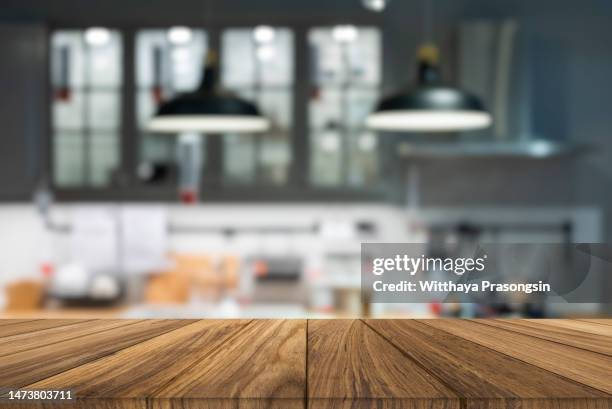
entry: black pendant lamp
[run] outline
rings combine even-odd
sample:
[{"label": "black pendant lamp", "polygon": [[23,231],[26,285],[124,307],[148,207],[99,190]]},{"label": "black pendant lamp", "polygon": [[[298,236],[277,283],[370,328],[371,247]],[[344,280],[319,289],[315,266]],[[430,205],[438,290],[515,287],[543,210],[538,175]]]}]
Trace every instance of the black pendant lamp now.
[{"label": "black pendant lamp", "polygon": [[268,119],[261,115],[257,107],[252,103],[240,98],[229,92],[218,89],[218,60],[215,52],[211,51],[208,54],[201,83],[198,89],[194,92],[182,94],[161,104],[156,114],[149,123],[149,130],[156,132],[174,133],[193,132],[198,132],[210,134],[221,133],[254,133],[263,132],[269,129],[270,123]]},{"label": "black pendant lamp", "polygon": [[[416,86],[411,89],[388,97],[379,102],[375,111],[369,115],[366,121],[367,127],[373,130],[384,131],[427,132],[444,132],[473,130],[489,127],[492,122],[492,117],[484,108],[479,98],[458,88],[444,84],[441,80],[439,68],[439,51],[433,44],[426,44],[419,49],[418,58],[418,81]],[[427,0],[425,20],[428,31],[431,31],[431,0]]]}]

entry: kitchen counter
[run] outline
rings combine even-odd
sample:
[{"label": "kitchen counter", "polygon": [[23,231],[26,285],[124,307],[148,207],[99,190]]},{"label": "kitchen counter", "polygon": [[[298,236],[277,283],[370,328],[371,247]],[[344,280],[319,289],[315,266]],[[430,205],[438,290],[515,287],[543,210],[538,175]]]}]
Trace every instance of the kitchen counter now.
[{"label": "kitchen counter", "polygon": [[[0,320],[0,387],[4,396],[0,408],[92,408],[96,409],[297,408],[458,408],[591,408],[602,409],[612,407],[612,320],[209,320],[23,320]],[[7,388],[37,390],[70,390],[77,400],[48,402],[6,400]]]}]

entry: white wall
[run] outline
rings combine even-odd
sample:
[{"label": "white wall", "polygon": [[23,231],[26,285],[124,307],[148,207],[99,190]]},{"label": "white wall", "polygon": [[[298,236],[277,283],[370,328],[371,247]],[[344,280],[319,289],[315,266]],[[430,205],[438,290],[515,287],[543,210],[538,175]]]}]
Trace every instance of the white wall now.
[{"label": "white wall", "polygon": [[39,277],[40,263],[53,253],[53,245],[52,238],[45,230],[42,220],[31,205],[1,205],[0,210],[0,285],[20,278],[31,277]]},{"label": "white wall", "polygon": [[[394,242],[417,242],[426,241],[426,227],[428,223],[466,221],[474,223],[492,221],[503,223],[561,223],[570,219],[575,227],[573,234],[575,242],[602,242],[601,212],[593,208],[522,208],[494,209],[490,208],[472,209],[430,209],[409,213],[398,207],[387,205],[357,204],[320,204],[308,205],[296,204],[245,204],[183,206],[159,204],[168,210],[169,223],[173,226],[200,226],[207,227],[284,226],[305,227],[330,223],[350,225],[357,221],[375,222],[378,227],[378,233],[367,241]],[[69,238],[67,234],[50,233],[46,231],[41,218],[32,205],[1,205],[0,210],[0,285],[21,278],[39,276],[41,262],[49,261],[60,263],[69,260]],[[173,233],[169,239],[170,250],[188,252],[233,252],[241,255],[286,253],[313,254],[335,248],[358,253],[361,238],[345,236],[341,233],[335,237],[331,235],[324,237],[317,233],[277,234],[242,233],[230,238],[214,233],[201,234],[187,233]],[[69,225],[71,212],[77,205],[61,205],[53,207],[52,218],[55,223]],[[528,235],[516,239],[529,240]]]}]

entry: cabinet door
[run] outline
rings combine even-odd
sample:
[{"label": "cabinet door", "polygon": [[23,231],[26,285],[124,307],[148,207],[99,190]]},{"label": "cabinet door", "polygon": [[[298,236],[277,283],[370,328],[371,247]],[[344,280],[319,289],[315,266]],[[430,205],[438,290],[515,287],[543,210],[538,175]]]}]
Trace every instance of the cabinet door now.
[{"label": "cabinet door", "polygon": [[26,200],[30,198],[33,187],[44,169],[46,156],[44,138],[47,125],[46,104],[46,94],[47,74],[46,53],[47,47],[45,27],[41,25],[21,24],[0,24],[0,200]]}]

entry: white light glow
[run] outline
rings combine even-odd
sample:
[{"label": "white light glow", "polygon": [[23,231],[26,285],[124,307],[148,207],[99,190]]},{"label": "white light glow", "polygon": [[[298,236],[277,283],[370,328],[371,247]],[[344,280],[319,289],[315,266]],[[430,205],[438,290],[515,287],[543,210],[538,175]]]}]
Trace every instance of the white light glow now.
[{"label": "white light glow", "polygon": [[154,132],[173,133],[185,132],[220,133],[253,133],[264,132],[268,130],[270,126],[270,122],[267,118],[254,116],[228,115],[165,115],[154,117],[149,123],[149,130]]},{"label": "white light glow", "polygon": [[340,25],[334,27],[332,31],[332,35],[335,41],[343,43],[348,43],[353,42],[357,39],[358,35],[358,31],[356,27],[351,25]]},{"label": "white light glow", "polygon": [[377,140],[376,136],[373,135],[368,133],[369,134],[365,134],[361,135],[358,141],[358,145],[360,150],[366,152],[372,151],[376,148],[377,144]]},{"label": "white light glow", "polygon": [[85,34],[85,40],[89,45],[94,46],[100,46],[105,45],[110,42],[111,34],[108,29],[101,27],[91,27],[86,30],[84,36]]},{"label": "white light glow", "polygon": [[276,51],[273,45],[265,45],[257,48],[256,54],[258,59],[261,61],[268,61],[274,58],[276,54]]},{"label": "white light glow", "polygon": [[338,134],[332,133],[326,133],[320,137],[319,141],[321,149],[325,152],[331,153],[339,151],[340,146],[340,138]]},{"label": "white light glow", "polygon": [[172,43],[178,45],[185,44],[190,42],[192,38],[192,30],[187,27],[178,26],[176,27],[171,27],[168,31],[168,40]]},{"label": "white light glow", "polygon": [[275,29],[270,26],[263,26],[263,25],[255,28],[253,32],[253,36],[256,42],[263,44],[269,43],[273,41],[275,37]]},{"label": "white light glow", "polygon": [[542,140],[538,140],[531,143],[529,150],[532,156],[537,157],[545,157],[551,154],[554,150],[550,143]]},{"label": "white light glow", "polygon": [[492,122],[492,118],[490,114],[482,111],[452,110],[445,111],[441,110],[399,110],[395,111],[385,111],[373,113],[367,118],[366,123],[367,127],[374,130],[385,131],[447,132],[454,131],[472,130],[484,128],[490,126]]},{"label": "white light glow", "polygon": [[184,47],[178,47],[172,50],[171,57],[174,63],[181,64],[187,63],[190,59],[191,58],[191,54],[189,49]]},{"label": "white light glow", "polygon": [[383,11],[386,7],[387,3],[387,0],[362,0],[363,5],[368,9],[375,12],[379,12]]}]

